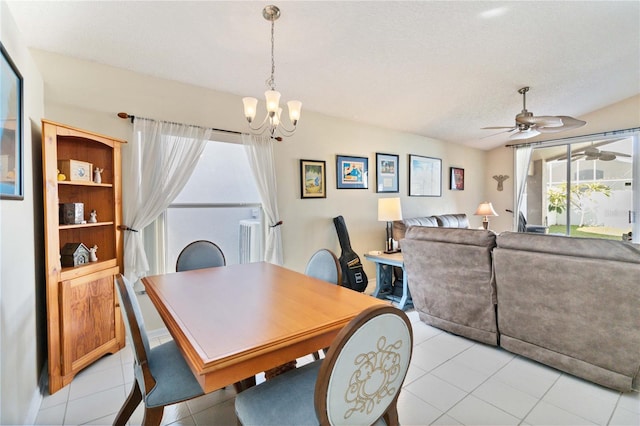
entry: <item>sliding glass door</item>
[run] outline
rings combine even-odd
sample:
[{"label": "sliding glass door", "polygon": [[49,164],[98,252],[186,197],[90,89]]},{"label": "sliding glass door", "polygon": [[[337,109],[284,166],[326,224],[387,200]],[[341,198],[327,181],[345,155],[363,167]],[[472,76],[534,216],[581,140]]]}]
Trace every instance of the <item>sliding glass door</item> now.
[{"label": "sliding glass door", "polygon": [[626,240],[635,235],[634,240],[638,241],[638,224],[634,217],[640,201],[640,193],[638,189],[638,132],[611,137],[585,138],[573,142],[541,144],[532,149],[520,210],[529,224],[547,225],[549,233],[585,237]]}]

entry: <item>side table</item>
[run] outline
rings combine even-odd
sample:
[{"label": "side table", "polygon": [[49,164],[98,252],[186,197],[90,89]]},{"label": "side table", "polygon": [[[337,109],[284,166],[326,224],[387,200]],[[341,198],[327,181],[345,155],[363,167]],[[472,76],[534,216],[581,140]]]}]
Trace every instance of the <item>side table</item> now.
[{"label": "side table", "polygon": [[[413,304],[408,286],[408,281],[403,259],[402,252],[388,254],[382,253],[379,254],[365,253],[364,256],[367,260],[374,262],[376,265],[376,287],[372,295],[378,298],[390,300],[399,308],[403,310]],[[392,281],[393,277],[393,271],[389,274],[384,271],[385,264],[391,267],[398,267],[402,269],[402,295],[398,296],[391,293],[386,293],[382,291],[385,284],[391,284],[390,282],[386,283],[384,277],[388,276]]]}]

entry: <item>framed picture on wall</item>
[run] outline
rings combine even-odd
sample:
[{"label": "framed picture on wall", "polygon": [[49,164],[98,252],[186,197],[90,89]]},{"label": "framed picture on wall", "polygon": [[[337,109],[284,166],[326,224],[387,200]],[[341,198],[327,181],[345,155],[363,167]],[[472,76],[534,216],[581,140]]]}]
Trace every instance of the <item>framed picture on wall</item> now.
[{"label": "framed picture on wall", "polygon": [[381,193],[395,193],[399,192],[399,156],[392,154],[376,153],[376,192]]},{"label": "framed picture on wall", "polygon": [[368,189],[368,158],[364,157],[358,157],[337,155],[336,158],[337,185],[337,189]]},{"label": "framed picture on wall", "polygon": [[409,154],[409,196],[432,196],[437,197],[441,196],[441,177],[442,173],[441,168],[441,159]]},{"label": "framed picture on wall", "polygon": [[300,162],[300,168],[301,198],[326,198],[326,165],[325,161],[315,160],[305,160],[303,158]]},{"label": "framed picture on wall", "polygon": [[0,43],[1,58],[0,67],[0,138],[0,199],[24,200],[23,184],[23,78],[2,44]]},{"label": "framed picture on wall", "polygon": [[450,167],[450,190],[464,190],[464,168]]}]

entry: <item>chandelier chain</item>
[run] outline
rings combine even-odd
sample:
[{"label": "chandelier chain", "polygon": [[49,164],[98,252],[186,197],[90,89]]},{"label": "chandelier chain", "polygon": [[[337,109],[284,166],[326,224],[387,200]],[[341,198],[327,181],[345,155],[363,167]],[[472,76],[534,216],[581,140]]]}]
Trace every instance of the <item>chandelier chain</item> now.
[{"label": "chandelier chain", "polygon": [[270,88],[271,90],[275,90],[275,76],[274,78],[275,70],[274,47],[274,28],[275,20],[273,17],[271,20],[271,75],[269,79],[267,80],[267,84]]}]

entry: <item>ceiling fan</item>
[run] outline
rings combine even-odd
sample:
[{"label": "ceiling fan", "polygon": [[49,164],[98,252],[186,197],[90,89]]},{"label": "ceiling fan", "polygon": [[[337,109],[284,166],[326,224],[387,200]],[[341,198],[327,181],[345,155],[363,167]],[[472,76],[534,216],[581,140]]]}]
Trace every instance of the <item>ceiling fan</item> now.
[{"label": "ceiling fan", "polygon": [[595,147],[591,146],[586,148],[581,152],[572,154],[572,161],[578,159],[582,158],[585,160],[591,160],[612,161],[619,157],[631,157],[631,155],[623,153],[611,151],[601,150]]},{"label": "ceiling fan", "polygon": [[569,116],[534,116],[533,113],[526,109],[526,94],[529,90],[529,87],[523,87],[517,91],[523,96],[523,109],[515,118],[515,126],[484,127],[483,129],[507,129],[500,133],[518,131],[509,137],[514,140],[531,138],[542,133],[551,133],[560,132],[580,127],[587,123]]}]

